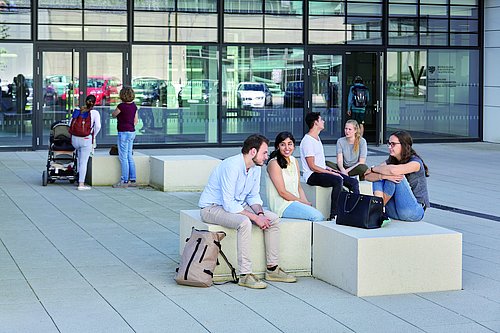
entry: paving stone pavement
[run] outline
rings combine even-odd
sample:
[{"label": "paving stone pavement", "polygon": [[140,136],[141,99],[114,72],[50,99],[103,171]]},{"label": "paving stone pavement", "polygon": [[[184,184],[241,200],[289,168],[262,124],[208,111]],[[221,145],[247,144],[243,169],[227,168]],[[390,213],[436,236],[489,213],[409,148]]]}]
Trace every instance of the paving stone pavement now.
[{"label": "paving stone pavement", "polygon": [[[358,298],[315,278],[300,278],[296,284],[271,283],[266,290],[252,290],[229,284],[203,289],[178,286],[173,279],[178,260],[179,210],[196,208],[199,195],[195,192],[160,192],[147,187],[116,189],[109,187],[95,187],[90,191],[77,191],[75,186],[65,182],[41,186],[41,175],[47,159],[47,151],[0,153],[0,332],[431,332],[500,332],[500,176],[496,170],[500,164],[500,145],[485,143],[443,143],[439,144],[419,144],[414,146],[430,168],[429,186],[431,201],[437,208],[427,209],[425,221],[463,233],[463,291],[458,291]],[[237,148],[138,150],[146,154],[161,155],[201,154],[224,158],[239,152]],[[368,164],[377,164],[386,158],[386,147],[369,146]],[[325,154],[333,158],[336,146],[327,144]]]}]

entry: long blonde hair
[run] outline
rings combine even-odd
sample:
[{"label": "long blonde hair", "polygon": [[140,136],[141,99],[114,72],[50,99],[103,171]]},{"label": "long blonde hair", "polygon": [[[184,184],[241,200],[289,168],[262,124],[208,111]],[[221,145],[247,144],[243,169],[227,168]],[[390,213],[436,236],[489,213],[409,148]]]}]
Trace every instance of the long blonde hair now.
[{"label": "long blonde hair", "polygon": [[354,127],[355,131],[354,147],[353,151],[356,153],[359,151],[360,139],[361,138],[360,127],[357,121],[353,119],[351,119],[347,121],[346,124],[350,124]]}]

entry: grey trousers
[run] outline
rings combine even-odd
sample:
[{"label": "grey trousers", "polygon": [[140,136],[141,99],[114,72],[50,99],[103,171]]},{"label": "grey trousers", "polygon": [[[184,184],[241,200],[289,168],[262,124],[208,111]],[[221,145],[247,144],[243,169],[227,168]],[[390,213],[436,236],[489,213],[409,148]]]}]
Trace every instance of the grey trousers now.
[{"label": "grey trousers", "polygon": [[[238,269],[239,274],[247,274],[252,273],[251,252],[251,235],[252,223],[249,218],[241,214],[230,213],[224,210],[223,206],[213,205],[201,209],[201,218],[207,223],[220,225],[229,228],[237,230],[237,247]],[[279,253],[279,243],[280,239],[279,228],[279,224],[280,220],[277,214],[264,209],[264,215],[270,219],[270,228],[264,230],[264,239],[267,265],[271,266],[278,265]],[[248,211],[253,212],[250,206],[245,206],[244,209]]]}]

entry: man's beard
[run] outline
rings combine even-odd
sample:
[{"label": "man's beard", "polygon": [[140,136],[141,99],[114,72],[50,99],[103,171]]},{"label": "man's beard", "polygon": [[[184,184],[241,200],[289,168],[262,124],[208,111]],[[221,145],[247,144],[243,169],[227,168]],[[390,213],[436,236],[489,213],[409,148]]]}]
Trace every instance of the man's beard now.
[{"label": "man's beard", "polygon": [[255,165],[258,166],[262,166],[265,164],[263,162],[260,164],[257,162],[255,156],[252,160]]}]

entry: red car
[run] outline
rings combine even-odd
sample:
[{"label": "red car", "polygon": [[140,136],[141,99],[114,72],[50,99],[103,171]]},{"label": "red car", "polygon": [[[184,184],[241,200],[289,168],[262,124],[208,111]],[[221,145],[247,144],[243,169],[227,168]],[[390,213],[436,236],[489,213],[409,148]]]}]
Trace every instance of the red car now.
[{"label": "red car", "polygon": [[[96,105],[110,105],[110,100],[112,96],[118,96],[123,83],[118,78],[109,76],[89,76],[87,80],[87,95],[93,94],[96,98]],[[78,96],[79,92],[78,82],[77,80],[73,93],[74,96]],[[61,96],[63,100],[66,100],[66,92]]]}]

